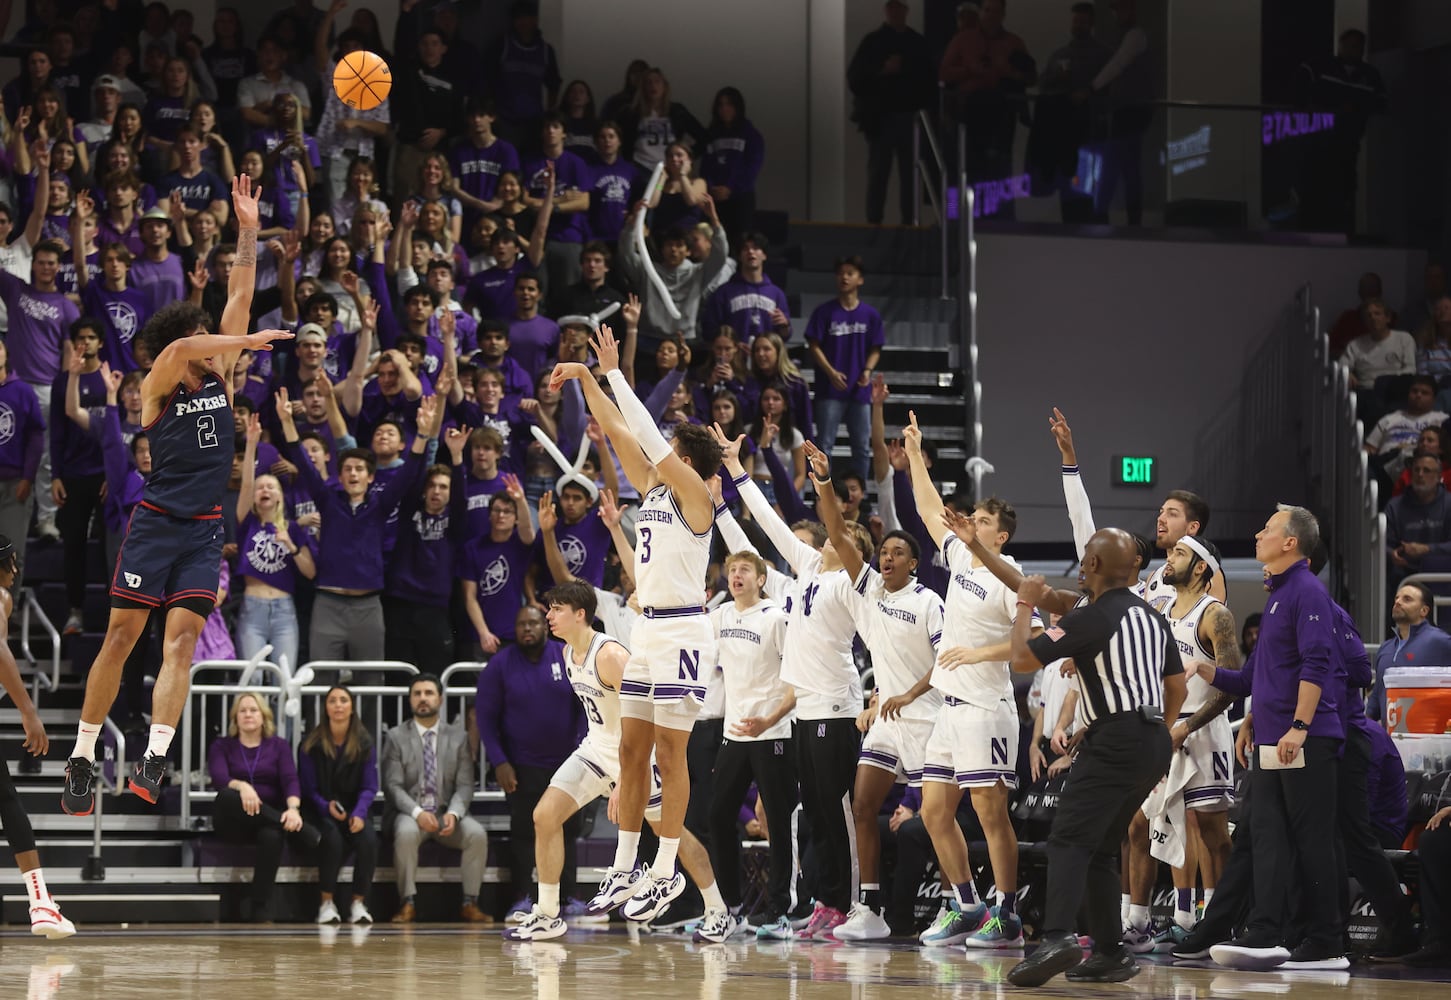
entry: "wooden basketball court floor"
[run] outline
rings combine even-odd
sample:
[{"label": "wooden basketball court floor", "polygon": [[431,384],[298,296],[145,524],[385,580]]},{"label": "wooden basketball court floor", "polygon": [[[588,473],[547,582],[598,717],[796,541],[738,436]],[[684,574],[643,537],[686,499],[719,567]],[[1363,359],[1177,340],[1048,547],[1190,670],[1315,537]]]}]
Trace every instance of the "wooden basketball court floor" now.
[{"label": "wooden basketball court floor", "polygon": [[1056,979],[1037,991],[1014,989],[1003,978],[1017,958],[1009,954],[970,958],[960,949],[922,949],[905,944],[865,945],[760,942],[743,938],[720,945],[697,945],[681,938],[635,934],[623,929],[575,931],[556,941],[520,945],[503,941],[498,931],[442,926],[396,928],[386,924],[369,928],[289,926],[85,927],[77,938],[50,943],[19,931],[0,934],[0,998],[7,1000],[172,1000],[177,997],[216,1000],[316,999],[344,996],[408,999],[444,997],[628,1000],[732,1000],[739,997],[797,1000],[869,1000],[894,998],[1131,997],[1197,1000],[1282,996],[1300,1000],[1378,1000],[1451,997],[1451,974],[1365,965],[1343,973],[1242,973],[1219,969],[1208,963],[1152,964],[1127,984],[1087,987]]}]

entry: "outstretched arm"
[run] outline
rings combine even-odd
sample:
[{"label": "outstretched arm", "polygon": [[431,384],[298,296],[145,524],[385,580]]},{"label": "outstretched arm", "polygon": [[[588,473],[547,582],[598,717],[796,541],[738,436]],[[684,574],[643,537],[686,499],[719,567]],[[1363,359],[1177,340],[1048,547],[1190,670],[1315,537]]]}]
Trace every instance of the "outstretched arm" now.
[{"label": "outstretched arm", "polygon": [[826,527],[833,546],[851,581],[856,582],[864,564],[856,543],[841,512],[840,503],[830,479],[830,461],[812,442],[806,442],[808,461],[812,470],[812,479],[817,491],[817,511]]},{"label": "outstretched arm", "polygon": [[[233,179],[232,186],[233,205],[238,227],[237,252],[228,280],[228,298],[218,325],[218,332],[224,336],[237,336],[246,334],[251,320],[251,307],[256,279],[256,259],[258,244],[258,203],[261,192],[260,186],[253,190],[249,175],[243,174]],[[222,347],[223,363],[223,377],[229,377],[240,353],[241,347]]]},{"label": "outstretched arm", "polygon": [[926,529],[936,546],[940,549],[950,531],[943,522],[942,516],[945,506],[927,468],[921,446],[921,433],[913,410],[909,414],[910,425],[903,431],[906,450],[910,465],[910,473],[917,510]]},{"label": "outstretched arm", "polygon": [[[975,559],[987,568],[1008,590],[1017,591],[1021,586],[1025,576],[1021,572],[995,552],[983,544],[976,534],[976,525],[969,516],[944,508],[940,521],[967,546]],[[1036,605],[1043,610],[1058,615],[1066,614],[1076,606],[1080,596],[1069,591],[1047,589],[1042,602]]]},{"label": "outstretched arm", "polygon": [[1089,499],[1080,477],[1071,429],[1061,411],[1055,407],[1050,422],[1050,428],[1060,451],[1063,489],[1072,528],[1077,556],[1081,560],[1084,554],[1087,543],[1096,530]]}]

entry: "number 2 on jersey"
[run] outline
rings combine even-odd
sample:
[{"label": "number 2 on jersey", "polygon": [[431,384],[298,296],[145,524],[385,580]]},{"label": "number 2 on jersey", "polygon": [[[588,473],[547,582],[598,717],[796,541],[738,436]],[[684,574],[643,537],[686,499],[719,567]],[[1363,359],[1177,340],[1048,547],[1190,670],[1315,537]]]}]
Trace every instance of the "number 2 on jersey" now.
[{"label": "number 2 on jersey", "polygon": [[647,526],[637,528],[637,534],[640,545],[640,560],[641,564],[649,563],[651,556],[651,528]]},{"label": "number 2 on jersey", "polygon": [[215,431],[215,417],[211,414],[202,414],[197,417],[197,435],[200,448],[210,448],[218,446],[219,440]]}]

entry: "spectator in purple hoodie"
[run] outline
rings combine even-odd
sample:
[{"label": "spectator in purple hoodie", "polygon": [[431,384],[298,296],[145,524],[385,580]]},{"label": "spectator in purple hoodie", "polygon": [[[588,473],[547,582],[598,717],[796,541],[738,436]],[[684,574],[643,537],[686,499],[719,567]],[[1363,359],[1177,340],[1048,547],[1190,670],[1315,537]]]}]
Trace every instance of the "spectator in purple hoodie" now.
[{"label": "spectator in purple hoodie", "polygon": [[808,322],[805,336],[816,368],[815,389],[815,418],[821,447],[829,453],[843,418],[848,428],[853,469],[865,480],[870,466],[870,383],[885,341],[884,323],[876,309],[860,300],[859,291],[866,278],[861,258],[854,256],[836,260],[837,299],[816,307]]},{"label": "spectator in purple hoodie", "polygon": [[[34,485],[45,446],[45,420],[36,392],[29,384],[9,371],[7,346],[0,342],[0,534],[20,540],[27,536],[34,505]],[[13,587],[18,591],[22,584],[24,546],[17,546],[17,565]]]},{"label": "spectator in purple hoodie", "polygon": [[492,496],[490,503],[490,532],[465,545],[454,569],[459,580],[465,609],[476,635],[476,648],[486,659],[515,638],[515,616],[524,602],[525,582],[530,563],[535,531],[525,506],[526,499],[522,486],[516,476],[505,476],[506,492]]},{"label": "spectator in purple hoodie", "polygon": [[737,246],[742,233],[750,227],[755,211],[755,185],[764,161],[765,145],[763,137],[747,117],[744,97],[735,87],[727,86],[717,92],[713,104],[711,121],[706,131],[704,153],[700,159],[699,172],[706,182],[731,245]]}]

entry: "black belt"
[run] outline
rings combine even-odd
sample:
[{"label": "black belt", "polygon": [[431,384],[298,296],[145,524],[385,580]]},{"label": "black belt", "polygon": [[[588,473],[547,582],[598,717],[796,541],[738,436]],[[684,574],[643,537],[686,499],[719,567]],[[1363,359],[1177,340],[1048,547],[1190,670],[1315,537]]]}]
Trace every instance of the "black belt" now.
[{"label": "black belt", "polygon": [[1158,706],[1146,705],[1135,709],[1098,717],[1090,724],[1090,728],[1103,725],[1135,720],[1157,725],[1163,725],[1164,720],[1162,708]]},{"label": "black belt", "polygon": [[705,607],[698,605],[692,606],[668,608],[646,607],[642,609],[643,616],[648,619],[658,619],[687,617],[706,614]]}]

